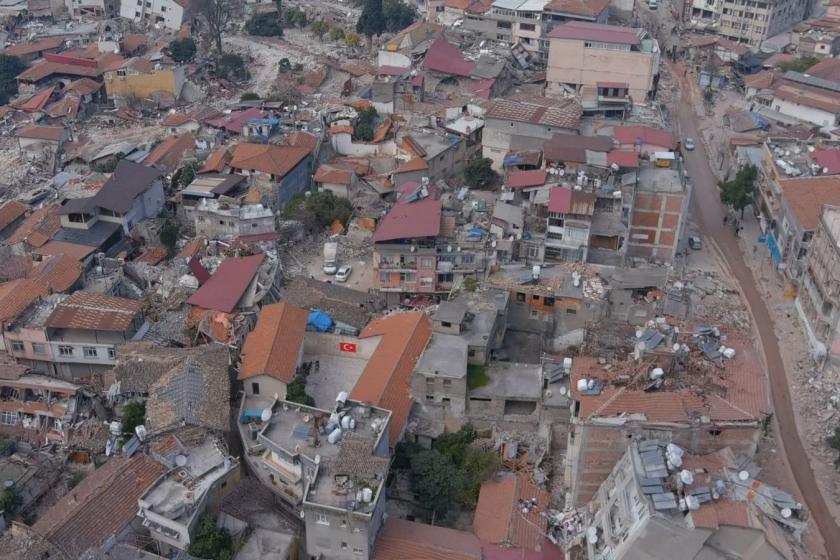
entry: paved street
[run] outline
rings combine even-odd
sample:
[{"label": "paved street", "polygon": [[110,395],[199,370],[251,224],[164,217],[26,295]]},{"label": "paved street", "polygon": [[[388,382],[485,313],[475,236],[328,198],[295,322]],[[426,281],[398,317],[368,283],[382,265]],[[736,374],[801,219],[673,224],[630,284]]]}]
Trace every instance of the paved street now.
[{"label": "paved street", "polygon": [[[752,272],[745,263],[732,228],[723,226],[724,208],[720,203],[715,175],[709,165],[709,161],[704,144],[698,141],[696,149],[686,153],[686,164],[693,186],[691,211],[707,241],[714,241],[733,276],[737,281],[753,315],[767,367],[778,435],[801,495],[821,534],[829,558],[840,559],[840,528],[828,509],[809,462],[798,432],[787,377],[779,350],[780,343],[775,334],[772,319],[756,285]],[[672,111],[680,138],[691,137],[698,140],[703,137],[698,130],[694,106],[701,101],[689,77],[684,79],[682,66],[678,65],[671,68],[681,82],[682,97]]]}]

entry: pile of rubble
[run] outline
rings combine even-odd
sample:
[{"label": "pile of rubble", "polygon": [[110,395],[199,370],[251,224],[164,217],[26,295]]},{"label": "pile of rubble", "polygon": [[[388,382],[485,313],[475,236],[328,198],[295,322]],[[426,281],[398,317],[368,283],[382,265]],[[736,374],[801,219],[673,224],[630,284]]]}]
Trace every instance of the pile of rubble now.
[{"label": "pile of rubble", "polygon": [[706,271],[690,270],[686,272],[685,285],[689,288],[690,300],[692,314],[695,318],[706,322],[723,324],[742,332],[749,332],[751,324],[748,312],[741,299],[738,291],[715,273]]}]

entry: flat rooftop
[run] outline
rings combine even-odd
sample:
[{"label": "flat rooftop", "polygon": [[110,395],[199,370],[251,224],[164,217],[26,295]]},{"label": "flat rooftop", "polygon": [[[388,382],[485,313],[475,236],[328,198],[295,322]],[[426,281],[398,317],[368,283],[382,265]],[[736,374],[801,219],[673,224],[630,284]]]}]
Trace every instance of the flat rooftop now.
[{"label": "flat rooftop", "polygon": [[468,391],[468,397],[480,397],[496,399],[531,400],[538,400],[542,397],[541,380],[541,366],[537,364],[529,364],[513,362],[493,362],[486,368],[486,373],[490,380],[488,384]]},{"label": "flat rooftop", "polygon": [[177,466],[140,498],[140,506],[168,518],[188,525],[190,521],[197,511],[194,507],[210,489],[216,481],[228,473],[235,464],[227,458],[213,439],[189,450],[180,460],[186,461],[183,466]]},{"label": "flat rooftop", "polygon": [[667,168],[658,168],[651,165],[641,167],[639,171],[639,190],[643,192],[668,193],[682,193],[684,189],[680,175],[681,170],[677,167]]},{"label": "flat rooftop", "polygon": [[313,367],[306,379],[306,391],[315,401],[315,407],[329,409],[334,406],[336,397],[340,391],[350,392],[361,375],[368,362],[366,359],[339,356],[324,354],[304,354],[303,361],[317,363],[318,367],[317,372]]},{"label": "flat rooftop", "polygon": [[458,335],[433,333],[431,341],[419,360],[416,369],[424,373],[437,375],[441,377],[462,378],[466,375],[468,358],[468,344],[466,339]]},{"label": "flat rooftop", "polygon": [[538,292],[549,295],[579,299],[584,298],[583,281],[579,282],[579,286],[574,286],[572,263],[557,263],[550,266],[541,266],[538,279],[533,279],[533,267],[522,265],[504,266],[490,277],[490,283],[499,288],[514,289],[518,286],[522,286],[524,292]]}]

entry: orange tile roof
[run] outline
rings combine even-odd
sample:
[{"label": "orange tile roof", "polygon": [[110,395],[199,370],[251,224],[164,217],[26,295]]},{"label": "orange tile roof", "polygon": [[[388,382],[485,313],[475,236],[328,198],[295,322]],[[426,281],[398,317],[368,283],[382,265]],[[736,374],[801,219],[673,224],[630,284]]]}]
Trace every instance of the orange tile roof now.
[{"label": "orange tile roof", "polygon": [[[491,479],[482,484],[473,524],[474,532],[481,540],[496,544],[505,543],[513,546],[534,550],[543,543],[548,523],[546,513],[549,503],[549,494],[531,482],[525,474],[502,473],[501,478]],[[523,513],[520,507],[520,502],[531,502],[527,513]]]},{"label": "orange tile roof", "polygon": [[172,127],[176,127],[187,123],[195,120],[193,115],[190,113],[169,113],[162,119],[161,123],[163,126]]},{"label": "orange tile roof", "polygon": [[0,50],[0,53],[15,56],[21,56],[38,53],[42,51],[57,49],[63,45],[64,41],[64,37],[52,37],[39,40],[21,43]]},{"label": "orange tile roof", "polygon": [[230,155],[228,152],[226,147],[221,147],[212,151],[199,170],[199,173],[205,173],[212,172],[221,173],[230,160]]},{"label": "orange tile roof", "polygon": [[82,266],[77,260],[65,255],[51,257],[40,262],[36,265],[25,279],[19,279],[0,284],[0,323],[13,320],[37,299],[55,292],[64,292],[70,289],[78,280],[82,273]]},{"label": "orange tile roof", "polygon": [[64,133],[64,128],[60,126],[30,125],[16,132],[16,137],[21,138],[46,140],[58,142],[60,141]]},{"label": "orange tile roof", "polygon": [[288,384],[294,379],[298,357],[303,340],[309,312],[296,306],[284,302],[263,306],[254,329],[247,337],[243,349],[243,358],[238,377],[241,380],[264,374]]},{"label": "orange tile roof", "polygon": [[97,249],[91,246],[81,245],[69,242],[57,240],[52,240],[33,250],[33,254],[40,255],[67,255],[79,261],[83,261]]},{"label": "orange tile roof", "polygon": [[308,149],[313,156],[319,141],[317,137],[310,133],[301,131],[297,131],[288,134],[283,141],[283,145],[295,147],[302,147]]},{"label": "orange tile roof", "polygon": [[798,179],[787,179],[779,181],[782,190],[785,203],[795,216],[801,228],[805,231],[815,230],[819,222],[822,206],[826,204],[835,205],[840,204],[840,176],[824,176]]},{"label": "orange tile roof", "polygon": [[27,205],[15,200],[11,200],[4,203],[0,207],[0,231],[5,229],[25,214],[30,209]]},{"label": "orange tile roof", "polygon": [[373,560],[481,560],[482,556],[481,546],[477,537],[470,533],[442,527],[438,527],[395,518],[388,518],[378,534],[373,554]]},{"label": "orange tile roof", "polygon": [[410,391],[410,380],[415,364],[425,349],[431,337],[431,327],[428,318],[421,312],[411,312],[390,315],[373,321],[362,331],[360,338],[378,336],[382,338],[350,394],[350,398],[357,401],[367,401],[374,405],[391,411],[392,415],[389,431],[390,446],[393,448],[402,435],[413,401]]},{"label": "orange tile roof", "polygon": [[186,243],[176,256],[176,258],[191,258],[197,255],[200,255],[205,246],[206,238],[202,237],[195,237]]},{"label": "orange tile roof", "polygon": [[100,547],[109,537],[117,534],[135,519],[138,508],[137,500],[165,471],[164,465],[140,453],[130,458],[117,457],[109,459],[105,464],[92,472],[52,507],[44,513],[32,527],[33,530],[61,549],[69,556],[79,558],[88,549]]},{"label": "orange tile roof", "polygon": [[352,182],[353,173],[352,170],[338,168],[327,164],[319,166],[313,178],[314,181],[318,183],[328,183],[348,185]]},{"label": "orange tile roof", "polygon": [[691,523],[697,528],[703,528],[715,530],[722,525],[750,528],[756,527],[757,520],[755,520],[749,506],[746,502],[740,502],[724,498],[718,500],[705,503],[698,509],[689,513]]},{"label": "orange tile roof", "polygon": [[154,148],[142,163],[149,166],[156,166],[164,169],[168,172],[173,172],[180,164],[184,156],[195,149],[195,139],[192,133],[188,132],[180,135],[167,137]]},{"label": "orange tile roof", "polygon": [[405,172],[420,171],[428,169],[428,163],[422,158],[417,157],[402,163],[398,166],[397,171],[398,173]]},{"label": "orange tile roof", "polygon": [[57,305],[46,321],[46,326],[56,328],[64,328],[123,332],[129,330],[142,309],[142,305],[139,301],[83,291],[77,291]]},{"label": "orange tile roof", "polygon": [[352,134],[353,132],[353,127],[349,125],[334,125],[330,127],[330,133],[333,134],[343,133]]},{"label": "orange tile roof", "polygon": [[266,173],[282,178],[294,168],[309,155],[309,150],[305,148],[264,144],[241,143],[234,146],[230,164],[233,168]]}]

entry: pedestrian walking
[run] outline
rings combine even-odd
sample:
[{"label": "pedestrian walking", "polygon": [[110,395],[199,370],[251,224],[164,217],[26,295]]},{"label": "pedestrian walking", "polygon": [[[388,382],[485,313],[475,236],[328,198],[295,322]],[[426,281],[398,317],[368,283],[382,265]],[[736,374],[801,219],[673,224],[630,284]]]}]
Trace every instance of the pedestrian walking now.
[{"label": "pedestrian walking", "polygon": [[728,216],[725,215],[723,218],[723,223],[725,226],[728,222]]}]

